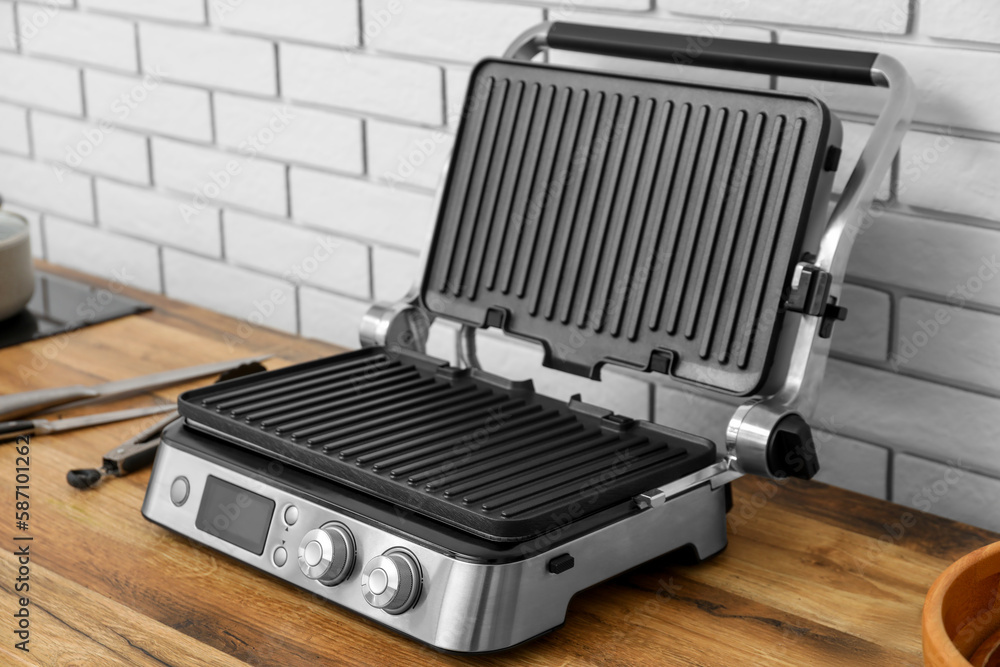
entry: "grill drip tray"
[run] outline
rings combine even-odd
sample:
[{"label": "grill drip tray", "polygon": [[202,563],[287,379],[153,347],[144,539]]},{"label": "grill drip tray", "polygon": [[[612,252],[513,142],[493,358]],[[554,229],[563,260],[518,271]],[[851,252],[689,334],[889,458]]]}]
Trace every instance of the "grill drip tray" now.
[{"label": "grill drip tray", "polygon": [[646,422],[632,420],[575,400],[565,403],[535,393],[531,381],[513,382],[481,371],[457,369],[440,360],[409,352],[395,354],[378,347],[366,349],[186,392],[179,401],[179,409],[189,425],[370,494],[493,541],[527,540],[581,517],[618,505],[629,505],[632,496],[712,464],[716,449],[709,441]]}]

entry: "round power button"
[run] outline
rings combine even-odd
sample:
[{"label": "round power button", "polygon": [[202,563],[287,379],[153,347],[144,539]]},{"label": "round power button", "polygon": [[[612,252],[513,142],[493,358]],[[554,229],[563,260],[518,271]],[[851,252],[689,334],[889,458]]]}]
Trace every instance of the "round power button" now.
[{"label": "round power button", "polygon": [[187,478],[180,476],[173,480],[169,493],[172,503],[176,506],[182,506],[186,501],[188,497],[190,488]]}]

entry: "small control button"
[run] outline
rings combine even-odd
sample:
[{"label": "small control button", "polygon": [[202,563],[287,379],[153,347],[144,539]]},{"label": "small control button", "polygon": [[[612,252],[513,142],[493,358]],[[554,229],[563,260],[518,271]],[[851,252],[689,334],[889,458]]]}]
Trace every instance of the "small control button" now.
[{"label": "small control button", "polygon": [[170,489],[170,498],[175,506],[180,506],[185,503],[189,495],[190,486],[187,478],[182,476],[176,478],[172,483]]},{"label": "small control button", "polygon": [[297,507],[293,505],[289,505],[284,512],[284,519],[285,523],[289,526],[295,525],[299,518],[299,511]]},{"label": "small control button", "polygon": [[319,541],[310,541],[305,547],[304,552],[304,561],[311,567],[317,566],[323,560],[323,548]]},{"label": "small control button", "polygon": [[283,547],[279,547],[274,550],[273,556],[273,560],[274,564],[278,567],[284,566],[287,561],[287,550]]},{"label": "small control button", "polygon": [[552,558],[548,563],[547,568],[550,573],[555,574],[561,574],[573,568],[575,564],[575,559],[570,554],[566,553]]}]

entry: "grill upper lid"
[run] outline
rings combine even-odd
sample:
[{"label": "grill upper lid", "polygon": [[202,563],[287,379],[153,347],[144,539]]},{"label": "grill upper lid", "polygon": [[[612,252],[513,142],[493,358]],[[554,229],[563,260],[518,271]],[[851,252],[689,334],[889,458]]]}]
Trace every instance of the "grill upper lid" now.
[{"label": "grill upper lid", "polygon": [[433,313],[468,325],[499,327],[510,334],[542,343],[547,366],[595,378],[604,362],[657,371],[733,394],[751,394],[763,383],[781,327],[785,289],[801,251],[804,232],[817,197],[828,198],[832,177],[823,170],[835,167],[831,112],[816,99],[767,91],[742,91],[508,61],[486,60],[473,73],[420,291],[423,306]]}]

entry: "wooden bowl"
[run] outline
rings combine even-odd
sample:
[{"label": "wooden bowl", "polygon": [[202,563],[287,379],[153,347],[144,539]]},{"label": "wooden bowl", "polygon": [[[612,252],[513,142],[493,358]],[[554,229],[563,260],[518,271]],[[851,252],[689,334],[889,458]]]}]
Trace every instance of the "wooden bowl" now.
[{"label": "wooden bowl", "polygon": [[925,600],[922,618],[923,653],[926,666],[941,667],[1000,667],[1000,541],[969,554],[949,566],[932,585]]}]

